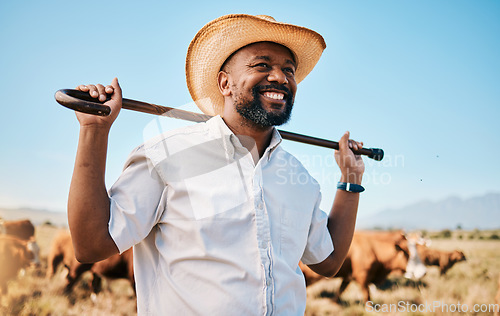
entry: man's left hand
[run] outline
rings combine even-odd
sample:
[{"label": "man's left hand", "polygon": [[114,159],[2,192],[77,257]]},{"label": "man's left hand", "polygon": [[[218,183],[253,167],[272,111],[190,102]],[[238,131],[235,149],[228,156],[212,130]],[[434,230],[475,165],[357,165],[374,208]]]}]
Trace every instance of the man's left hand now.
[{"label": "man's left hand", "polygon": [[362,149],[363,145],[363,142],[359,142],[349,139],[350,133],[347,131],[342,137],[339,142],[339,150],[335,150],[335,157],[336,161],[340,168],[341,172],[341,177],[340,182],[346,182],[356,184],[361,184],[362,177],[365,169],[364,163],[361,156],[354,154],[352,150]]}]

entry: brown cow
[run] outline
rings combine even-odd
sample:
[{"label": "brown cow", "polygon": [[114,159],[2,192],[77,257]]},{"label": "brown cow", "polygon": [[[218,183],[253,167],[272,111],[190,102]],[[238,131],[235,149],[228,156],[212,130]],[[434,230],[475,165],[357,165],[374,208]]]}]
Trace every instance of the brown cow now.
[{"label": "brown cow", "polygon": [[27,219],[24,220],[6,221],[2,219],[0,222],[0,234],[11,236],[15,237],[21,240],[28,242],[30,249],[34,256],[33,262],[32,263],[37,266],[41,265],[39,257],[40,249],[38,245],[35,241],[35,228],[31,221]]},{"label": "brown cow", "polygon": [[90,270],[93,264],[83,264],[77,261],[75,256],[70,233],[66,229],[58,233],[53,239],[50,252],[48,258],[48,263],[47,278],[51,278],[56,273],[58,266],[62,263],[67,270],[66,278],[67,282],[65,289],[66,294],[70,292],[78,279],[83,273]]},{"label": "brown cow", "polygon": [[457,262],[465,261],[466,258],[463,252],[456,250],[451,252],[443,251],[426,247],[422,245],[417,245],[417,251],[421,259],[425,265],[430,266],[438,266],[440,270],[440,274],[443,275]]},{"label": "brown cow", "polygon": [[122,255],[117,254],[106,259],[93,264],[78,262],[75,256],[70,233],[67,231],[60,231],[53,240],[51,250],[48,259],[48,266],[47,277],[49,278],[54,275],[59,265],[63,263],[68,272],[66,277],[67,281],[65,292],[70,293],[73,287],[83,273],[87,271],[91,271],[93,275],[92,284],[92,291],[97,294],[101,289],[101,277],[113,279],[125,278],[129,280],[135,292],[135,284],[133,270],[133,258],[132,249],[127,250]]},{"label": "brown cow", "polygon": [[93,265],[91,269],[93,276],[92,286],[94,293],[98,293],[101,289],[101,278],[103,277],[111,279],[119,279],[121,278],[130,280],[131,285],[135,293],[135,283],[133,267],[133,252],[132,247],[120,255],[116,254],[110,257],[105,260],[97,262]]},{"label": "brown cow", "polygon": [[0,220],[0,233],[9,235],[14,236],[20,239],[27,241],[34,238],[35,228],[30,220],[26,220],[8,221]]},{"label": "brown cow", "polygon": [[32,264],[35,257],[33,245],[35,241],[25,241],[12,236],[0,235],[0,293],[7,294],[7,283],[8,281],[16,278],[20,270],[21,270]]},{"label": "brown cow", "polygon": [[[406,238],[401,232],[361,232],[357,231],[354,235],[352,243],[346,259],[335,277],[341,277],[342,281],[337,298],[339,300],[340,296],[347,287],[352,279],[361,285],[365,302],[370,300],[369,288],[369,284],[373,283],[378,284],[385,280],[391,272],[396,271],[403,273],[406,271],[409,256]],[[306,286],[310,285],[323,278],[311,270],[303,264],[299,264],[305,276]]]}]

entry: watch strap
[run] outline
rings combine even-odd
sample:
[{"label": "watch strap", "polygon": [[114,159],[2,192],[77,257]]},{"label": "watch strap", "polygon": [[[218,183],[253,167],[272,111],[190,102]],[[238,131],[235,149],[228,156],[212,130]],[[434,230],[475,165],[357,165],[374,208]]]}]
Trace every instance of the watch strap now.
[{"label": "watch strap", "polygon": [[338,182],[337,187],[337,189],[339,189],[350,192],[357,193],[363,192],[365,190],[363,186],[357,184],[342,182]]}]

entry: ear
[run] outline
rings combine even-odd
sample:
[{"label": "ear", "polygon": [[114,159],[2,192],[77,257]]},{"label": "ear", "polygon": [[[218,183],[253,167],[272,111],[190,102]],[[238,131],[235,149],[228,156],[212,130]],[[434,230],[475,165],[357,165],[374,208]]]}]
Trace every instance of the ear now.
[{"label": "ear", "polygon": [[224,71],[219,71],[218,76],[218,87],[220,91],[223,96],[230,96],[231,94],[230,86],[229,81],[229,74]]}]

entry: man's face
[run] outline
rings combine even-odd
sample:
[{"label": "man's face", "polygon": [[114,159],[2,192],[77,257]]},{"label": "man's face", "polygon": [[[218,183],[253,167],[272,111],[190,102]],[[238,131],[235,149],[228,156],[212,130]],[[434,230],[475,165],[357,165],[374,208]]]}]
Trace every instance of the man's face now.
[{"label": "man's face", "polygon": [[292,54],[287,48],[281,45],[269,42],[260,42],[246,46],[235,53],[223,68],[228,74],[233,104],[236,110],[241,116],[259,127],[277,126],[286,123],[290,118],[297,86],[295,79],[295,73],[296,65]]}]

